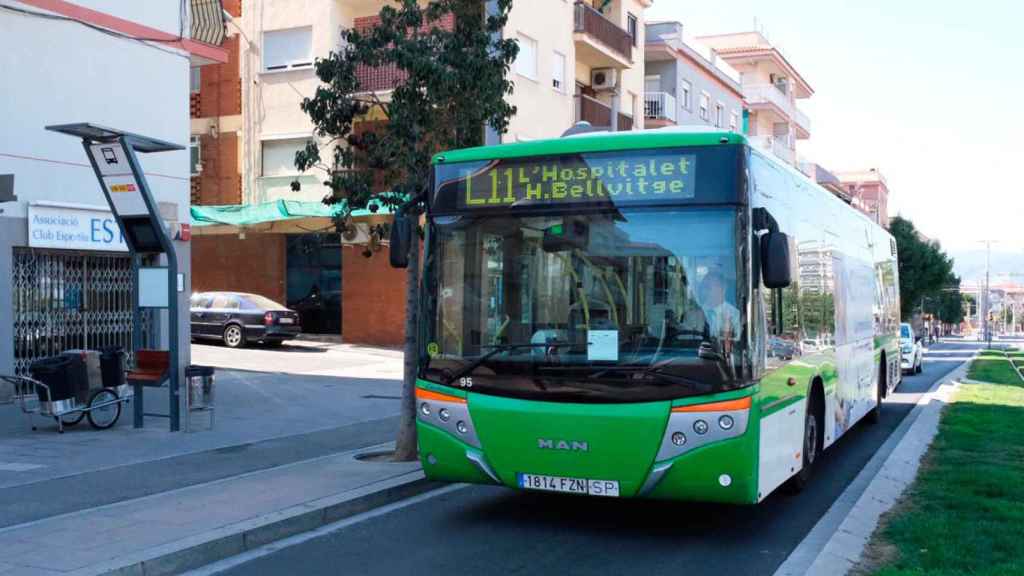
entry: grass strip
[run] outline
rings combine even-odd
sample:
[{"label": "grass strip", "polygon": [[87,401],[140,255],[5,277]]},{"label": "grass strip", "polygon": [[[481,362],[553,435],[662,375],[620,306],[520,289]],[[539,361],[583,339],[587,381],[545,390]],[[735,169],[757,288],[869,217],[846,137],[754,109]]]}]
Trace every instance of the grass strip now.
[{"label": "grass strip", "polygon": [[1024,574],[1024,407],[1024,385],[1002,352],[986,351],[970,366],[970,378],[991,380],[981,384],[961,384],[953,403],[945,408],[937,435],[923,461],[917,478],[895,507],[884,516],[870,543],[859,572],[879,576],[940,576]]}]

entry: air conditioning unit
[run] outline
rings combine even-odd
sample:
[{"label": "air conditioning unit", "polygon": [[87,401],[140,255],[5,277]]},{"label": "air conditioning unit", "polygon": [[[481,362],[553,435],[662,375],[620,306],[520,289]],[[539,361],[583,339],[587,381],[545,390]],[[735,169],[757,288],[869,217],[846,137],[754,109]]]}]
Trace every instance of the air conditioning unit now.
[{"label": "air conditioning unit", "polygon": [[617,86],[618,72],[615,68],[598,68],[592,70],[591,77],[591,87],[595,90],[599,91],[606,90],[612,90]]}]

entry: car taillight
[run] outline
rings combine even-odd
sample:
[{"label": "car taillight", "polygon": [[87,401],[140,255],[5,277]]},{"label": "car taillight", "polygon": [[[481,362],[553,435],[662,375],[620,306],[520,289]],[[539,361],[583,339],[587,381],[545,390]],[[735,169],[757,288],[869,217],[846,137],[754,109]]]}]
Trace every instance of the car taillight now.
[{"label": "car taillight", "polygon": [[274,317],[272,313],[268,312],[267,312],[264,317],[264,321],[265,325],[272,325],[274,321]]}]

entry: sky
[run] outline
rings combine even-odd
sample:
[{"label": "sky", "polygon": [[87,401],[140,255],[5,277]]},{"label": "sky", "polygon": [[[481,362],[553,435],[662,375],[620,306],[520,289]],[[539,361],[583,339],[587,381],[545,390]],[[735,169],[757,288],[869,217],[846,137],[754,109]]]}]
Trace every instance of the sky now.
[{"label": "sky", "polygon": [[646,19],[681,21],[688,36],[755,30],[755,24],[778,47],[816,92],[811,98],[797,103],[811,118],[811,139],[798,142],[798,154],[835,171],[878,168],[890,186],[889,211],[907,218],[948,251],[980,248],[979,240],[997,240],[994,250],[1024,253],[1024,157],[1024,111],[1017,101],[1024,98],[1024,1],[980,0],[969,2],[910,0],[719,0],[699,2],[688,0],[654,0]]}]

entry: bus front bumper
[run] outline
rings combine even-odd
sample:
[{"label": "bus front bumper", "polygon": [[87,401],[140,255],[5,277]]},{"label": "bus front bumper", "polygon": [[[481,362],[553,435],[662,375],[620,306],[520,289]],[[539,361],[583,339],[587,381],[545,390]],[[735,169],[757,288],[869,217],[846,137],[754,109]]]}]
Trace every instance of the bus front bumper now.
[{"label": "bus front bumper", "polygon": [[[659,407],[661,416],[655,419],[656,433],[633,437],[629,432],[637,423],[606,416],[600,425],[589,419],[596,405],[559,405],[557,417],[543,411],[549,403],[537,402],[539,414],[523,411],[522,400],[479,396],[474,400],[449,404],[431,401],[431,416],[418,413],[420,459],[426,476],[433,480],[500,485],[521,490],[523,475],[542,475],[586,481],[615,481],[617,496],[746,504],[757,503],[758,432],[754,409],[705,411],[676,411],[666,403]],[[567,450],[560,450],[556,441],[554,450],[537,450],[537,437],[590,438],[589,454],[574,453],[571,443]],[[637,452],[649,455],[632,459],[608,450],[601,437],[622,437]],[[510,408],[499,420],[486,412],[508,403]],[[725,431],[718,422],[725,415],[732,419],[731,428]],[[461,432],[450,424],[474,420]],[[448,421],[431,417],[444,407]],[[681,446],[672,440],[677,431],[686,437]],[[638,410],[637,405],[622,405],[623,411]],[[519,439],[516,430],[528,430]],[[557,434],[560,427],[565,426],[565,434]],[[651,446],[661,438],[661,446]],[[694,425],[705,433],[695,432]]]}]

